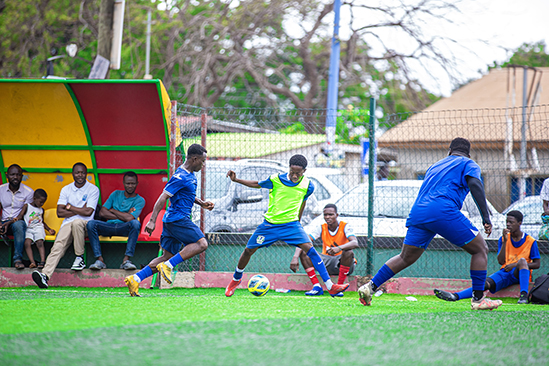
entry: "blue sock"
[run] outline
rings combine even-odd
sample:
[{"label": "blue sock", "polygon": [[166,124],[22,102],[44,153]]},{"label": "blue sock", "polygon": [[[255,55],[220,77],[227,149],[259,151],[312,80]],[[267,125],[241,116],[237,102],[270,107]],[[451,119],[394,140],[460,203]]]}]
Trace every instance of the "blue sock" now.
[{"label": "blue sock", "polygon": [[470,276],[472,280],[472,290],[475,291],[484,291],[486,280],[487,275],[487,271],[485,270],[470,270]]},{"label": "blue sock", "polygon": [[469,288],[468,288],[459,292],[455,293],[458,297],[459,300],[463,299],[472,298],[473,292],[473,288],[471,287]]},{"label": "blue sock", "polygon": [[519,277],[520,291],[528,293],[529,288],[530,272],[528,269],[523,269],[519,270]]},{"label": "blue sock", "polygon": [[147,266],[140,271],[135,274],[141,279],[141,281],[153,275],[153,273],[151,267]]},{"label": "blue sock", "polygon": [[241,270],[237,267],[235,270],[233,277],[234,280],[237,281],[241,279],[243,275],[244,269]]},{"label": "blue sock", "polygon": [[314,247],[311,247],[309,251],[308,250],[307,255],[311,260],[316,270],[319,274],[323,280],[325,282],[329,280],[331,280],[329,275],[323,262],[320,256]]},{"label": "blue sock", "polygon": [[376,289],[384,283],[395,275],[395,274],[385,263],[372,279],[372,281],[376,288],[374,290]]},{"label": "blue sock", "polygon": [[179,264],[183,262],[183,260],[179,252],[171,258],[168,262],[171,264],[172,268],[174,268]]}]

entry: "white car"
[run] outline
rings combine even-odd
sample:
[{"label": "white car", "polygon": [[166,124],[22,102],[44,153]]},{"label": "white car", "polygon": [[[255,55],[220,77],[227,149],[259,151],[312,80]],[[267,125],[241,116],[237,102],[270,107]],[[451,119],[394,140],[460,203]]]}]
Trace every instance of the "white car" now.
[{"label": "white car", "polygon": [[326,204],[335,203],[340,198],[346,190],[346,183],[345,176],[340,169],[330,168],[322,168],[315,167],[306,169],[305,175],[312,181],[315,186],[315,190],[314,194],[316,199],[318,202],[317,210],[313,212],[316,215],[320,215]]},{"label": "white car", "polygon": [[[373,235],[377,237],[404,237],[407,231],[406,220],[418,194],[423,181],[417,180],[390,180],[375,182],[374,201]],[[345,193],[336,203],[340,219],[345,221],[352,225],[357,235],[368,235],[368,184],[366,183],[358,186]],[[469,194],[463,203],[462,211],[481,232],[485,237],[480,214],[470,194]],[[489,237],[497,239],[504,227],[505,223],[504,217],[488,201],[488,206],[493,226],[493,234]],[[317,225],[324,222],[323,216],[319,216],[313,220],[310,225]]]},{"label": "white car", "polygon": [[503,215],[506,216],[509,211],[516,210],[520,211],[523,215],[523,221],[520,229],[537,240],[539,237],[539,232],[543,224],[541,218],[543,211],[543,202],[540,196],[536,195],[537,196],[528,196],[511,204],[508,208],[503,211]]}]

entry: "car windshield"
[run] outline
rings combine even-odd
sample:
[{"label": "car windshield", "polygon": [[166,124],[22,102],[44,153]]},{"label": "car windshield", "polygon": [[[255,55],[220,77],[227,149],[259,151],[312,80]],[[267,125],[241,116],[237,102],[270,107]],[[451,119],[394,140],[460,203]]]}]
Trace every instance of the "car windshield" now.
[{"label": "car windshield", "polygon": [[[403,218],[407,218],[419,191],[419,187],[397,186],[380,186],[375,187],[374,202],[374,217]],[[355,188],[347,193],[336,203],[340,216],[368,217],[368,186],[364,185]]]},{"label": "car windshield", "polygon": [[[212,199],[218,199],[223,197],[226,195],[231,182],[229,178],[226,178],[227,170],[215,169],[208,168],[206,171],[206,182],[205,199],[211,200]],[[201,173],[198,171],[197,176],[198,182],[197,193],[197,197],[201,197]]]},{"label": "car windshield", "polygon": [[348,190],[347,181],[345,175],[341,174],[330,174],[325,176],[327,178],[339,188],[342,192],[346,192]]}]

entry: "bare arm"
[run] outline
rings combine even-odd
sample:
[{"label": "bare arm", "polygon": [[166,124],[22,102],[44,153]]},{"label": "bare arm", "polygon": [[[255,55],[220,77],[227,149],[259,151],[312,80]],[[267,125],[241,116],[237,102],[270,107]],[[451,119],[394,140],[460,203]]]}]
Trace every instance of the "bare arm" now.
[{"label": "bare arm", "polygon": [[57,216],[60,218],[64,218],[71,217],[76,215],[76,213],[66,209],[66,206],[68,205],[57,205]]},{"label": "bare arm", "polygon": [[18,220],[22,220],[28,209],[28,205],[25,204],[16,219]]},{"label": "bare arm", "polygon": [[533,259],[532,262],[528,263],[529,269],[533,270],[535,269],[539,269],[540,267],[540,258],[535,258],[537,259]]},{"label": "bare arm", "polygon": [[505,263],[506,243],[507,237],[507,233],[508,235],[509,231],[508,229],[504,229],[502,239],[502,246],[499,253],[498,252],[497,259],[499,264],[502,265]]},{"label": "bare arm", "polygon": [[294,254],[290,263],[290,268],[295,274],[299,268],[299,258],[302,251],[299,247],[296,247]]},{"label": "bare arm", "polygon": [[543,207],[544,213],[545,215],[549,215],[549,201],[543,200]]},{"label": "bare arm", "polygon": [[251,188],[261,188],[258,183],[260,183],[257,181],[245,180],[237,178],[235,172],[231,170],[229,170],[227,174],[227,178],[228,177],[234,182],[239,183]]},{"label": "bare arm", "polygon": [[194,202],[199,205],[203,208],[212,211],[214,207],[214,203],[213,203],[209,201],[202,201],[201,199],[197,198],[196,197]]},{"label": "bare arm", "polygon": [[130,212],[123,212],[116,210],[113,208],[109,210],[107,211],[109,211],[114,215],[115,219],[118,219],[124,222],[128,222],[135,219],[135,217],[130,213],[136,210],[132,207],[129,211]]},{"label": "bare arm", "polygon": [[349,242],[341,245],[339,245],[332,247],[328,247],[326,251],[328,255],[334,255],[339,253],[343,251],[344,250],[352,250],[356,248],[358,248],[358,241],[356,237],[357,236],[348,236]]},{"label": "bare arm", "polygon": [[145,229],[144,230],[151,235],[155,228],[156,224],[157,217],[159,213],[166,205],[167,200],[171,197],[165,192],[163,192],[159,197],[156,202],[153,209],[150,220],[146,225]]},{"label": "bare arm", "polygon": [[299,215],[298,214],[299,221],[301,220],[302,216],[303,213],[306,205],[306,200],[303,200],[302,204],[300,208]]}]

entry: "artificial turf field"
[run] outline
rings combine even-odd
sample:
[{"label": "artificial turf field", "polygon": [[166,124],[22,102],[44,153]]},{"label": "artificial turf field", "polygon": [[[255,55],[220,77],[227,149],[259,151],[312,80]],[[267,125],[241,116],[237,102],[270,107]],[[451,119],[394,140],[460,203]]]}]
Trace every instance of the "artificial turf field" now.
[{"label": "artificial turf field", "polygon": [[32,288],[0,289],[0,365],[273,365],[487,365],[549,365],[549,306],[516,304],[516,299],[502,299],[505,303],[495,311],[471,311],[469,301],[445,302],[433,296],[414,296],[419,301],[408,301],[404,295],[386,294],[373,300],[371,307],[361,306],[356,292],[347,292],[343,298],[332,298],[328,295],[307,298],[302,291],[280,294],[272,291],[262,298],[254,297],[245,290],[239,290],[230,298],[225,298],[223,289],[184,289],[156,290],[140,289],[141,298],[130,298],[125,288],[64,288],[42,289]]}]

